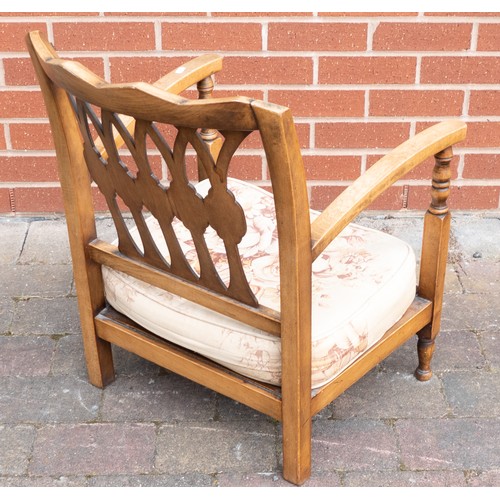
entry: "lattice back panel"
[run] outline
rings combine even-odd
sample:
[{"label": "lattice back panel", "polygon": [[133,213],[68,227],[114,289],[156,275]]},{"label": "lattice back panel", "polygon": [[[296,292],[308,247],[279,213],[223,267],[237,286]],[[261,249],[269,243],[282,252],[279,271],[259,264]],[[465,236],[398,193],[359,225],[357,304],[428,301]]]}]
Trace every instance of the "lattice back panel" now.
[{"label": "lattice back panel", "polygon": [[[100,119],[88,103],[75,99],[75,108],[84,141],[85,159],[92,178],[105,197],[116,227],[120,252],[129,257],[146,263],[171,274],[253,306],[258,304],[244,273],[238,247],[247,230],[245,217],[242,209],[227,186],[227,177],[230,162],[235,152],[249,132],[221,131],[224,141],[216,162],[196,129],[176,127],[176,136],[171,147],[155,123],[137,119],[133,135],[125,128],[118,114],[102,109]],[[193,147],[204,169],[211,186],[206,197],[202,198],[190,183],[186,171],[186,149],[189,144]],[[225,283],[218,274],[204,236],[209,224],[223,241],[229,267],[229,283]],[[186,258],[176,235],[173,223],[176,217],[191,234],[199,263],[199,274],[195,271]],[[155,146],[167,165],[171,180],[168,186],[162,184],[152,171],[148,155],[148,147],[151,143]],[[145,211],[150,212],[157,220],[164,238],[169,256],[163,255],[154,241],[144,217]],[[130,211],[136,225],[143,247],[136,244],[127,227],[117,201],[117,197],[121,198]],[[133,168],[127,168],[115,144],[114,133],[122,136],[125,146],[129,150],[134,164]],[[98,133],[107,154],[107,159],[99,153],[92,136],[92,130]]]}]

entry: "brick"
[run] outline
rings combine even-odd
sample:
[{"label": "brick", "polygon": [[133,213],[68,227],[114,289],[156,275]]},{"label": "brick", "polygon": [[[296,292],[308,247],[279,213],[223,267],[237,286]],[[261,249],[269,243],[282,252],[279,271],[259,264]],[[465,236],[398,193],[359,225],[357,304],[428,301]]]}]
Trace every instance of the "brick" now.
[{"label": "brick", "polygon": [[414,16],[418,14],[418,12],[318,12],[318,16],[323,17],[384,17],[393,17],[410,16]]},{"label": "brick", "polygon": [[355,179],[360,175],[361,165],[361,157],[357,156],[315,156],[304,155],[303,159],[306,172],[306,178],[309,180],[351,180]]},{"label": "brick", "polygon": [[[3,61],[5,73],[5,81],[6,85],[19,86],[38,85],[38,83],[33,66],[29,58],[10,58]],[[66,58],[72,60],[76,60],[91,70],[99,76],[104,78],[104,63],[102,58],[89,58],[80,57],[76,58]]]},{"label": "brick", "polygon": [[[452,184],[450,197],[448,204],[451,209],[469,210],[490,209],[494,209],[499,208],[499,202],[500,186],[457,186]],[[410,186],[408,201],[408,208],[421,210],[427,208],[430,200],[430,188],[427,186]]]},{"label": "brick", "polygon": [[336,56],[334,57],[319,57],[319,83],[324,84],[368,84],[375,83],[379,84],[390,83],[414,83],[416,71],[416,57],[404,57],[394,56],[380,57],[372,56],[362,57],[356,56],[350,57]]},{"label": "brick", "polygon": [[323,148],[387,148],[394,147],[398,145],[409,137],[409,123],[404,123],[396,122],[392,123],[378,122],[369,122],[365,123],[320,123],[316,124],[316,147]]},{"label": "brick", "polygon": [[328,185],[326,186],[313,186],[309,189],[311,189],[310,201],[311,208],[315,210],[324,210],[345,188],[345,186]]},{"label": "brick", "polygon": [[114,51],[119,50],[132,51],[155,50],[154,22],[121,22],[91,23],[53,22],[54,43],[58,51]]},{"label": "brick", "polygon": [[492,418],[475,419],[458,418],[454,419],[436,419],[398,420],[395,425],[399,438],[403,468],[420,470],[495,469],[500,468],[500,454],[498,448],[498,440],[491,438],[500,432],[500,420]]},{"label": "brick", "polygon": [[[421,163],[413,168],[406,176],[402,177],[402,179],[411,179],[428,180],[430,186],[432,177],[432,173],[435,161],[433,157],[431,157]],[[451,163],[452,179],[456,179],[458,175],[458,158],[459,157],[455,156]],[[373,166],[382,156],[380,155],[367,155],[367,168]]]},{"label": "brick", "polygon": [[[112,485],[115,487],[154,487],[158,488],[175,487],[208,487],[213,486],[214,479],[211,475],[195,473],[188,473],[180,475],[158,474],[152,474],[145,475],[143,474],[133,475],[120,475],[94,476],[88,479],[86,486],[93,487],[108,487]],[[217,482],[218,486],[220,486],[220,481]]]},{"label": "brick", "polygon": [[4,157],[0,158],[0,181],[7,182],[28,182],[51,181],[57,180],[57,163],[55,157],[37,157],[25,156],[21,157],[17,156],[15,157]]},{"label": "brick", "polygon": [[17,150],[54,150],[54,144],[49,123],[11,123],[9,126],[11,139],[12,149]]},{"label": "brick", "polygon": [[477,48],[477,50],[482,51],[500,51],[500,24],[490,24],[480,23],[479,26]]},{"label": "brick", "polygon": [[10,193],[10,189],[4,188],[0,188],[0,214],[11,214]]},{"label": "brick", "polygon": [[461,114],[464,95],[463,91],[441,90],[425,91],[403,90],[371,90],[369,96],[370,107],[368,112],[372,116],[456,116]]},{"label": "brick", "polygon": [[32,17],[30,16],[37,17],[44,17],[48,16],[52,17],[54,16],[61,17],[70,16],[68,17],[93,16],[98,16],[100,12],[7,12],[2,12],[2,17]]},{"label": "brick", "polygon": [[64,211],[62,195],[60,187],[15,187],[14,190],[16,212],[24,213],[41,212],[54,212],[61,213]]},{"label": "brick", "polygon": [[[487,121],[483,122],[467,122],[467,135],[465,140],[459,143],[459,147],[486,147],[484,148],[496,147],[500,145],[500,122],[492,121]],[[416,131],[417,133],[436,123],[437,122],[417,122],[416,127]]]},{"label": "brick", "polygon": [[490,16],[495,17],[499,16],[498,12],[425,12],[424,15],[427,16],[446,16],[444,17],[453,16],[464,17],[468,16],[473,17],[488,17]]},{"label": "brick", "polygon": [[352,116],[364,116],[365,91],[325,91],[319,90],[302,91],[270,90],[268,100],[286,106],[290,108],[294,116],[333,116],[337,117]]},{"label": "brick", "polygon": [[30,473],[36,475],[46,475],[50,476],[65,475],[80,475],[148,473],[153,470],[155,435],[155,424],[113,423],[97,423],[95,424],[72,424],[47,426],[40,429],[34,446],[33,457],[30,466]]},{"label": "brick", "polygon": [[253,423],[250,430],[244,431],[238,422],[204,422],[182,426],[162,425],[159,430],[156,452],[155,470],[161,473],[182,474],[189,470],[194,472],[213,473],[222,470],[232,473],[243,472],[273,472],[277,467],[277,461],[275,451],[275,437],[276,430],[273,422],[265,422]]},{"label": "brick", "polygon": [[160,17],[168,16],[171,17],[206,17],[208,13],[202,12],[104,12],[104,16],[110,17],[108,16],[116,17],[114,16],[133,17],[145,17],[143,16]]},{"label": "brick", "polygon": [[143,57],[110,57],[109,61],[110,67],[110,80],[114,83],[141,81],[152,83],[192,58],[186,57],[161,57],[145,56]]},{"label": "brick", "polygon": [[210,14],[214,17],[311,17],[313,13],[307,12],[277,12],[274,11],[270,12],[213,12]]},{"label": "brick", "polygon": [[468,179],[472,178],[479,179],[495,179],[499,177],[499,170],[498,166],[500,163],[500,154],[495,154],[466,154],[464,158],[464,167],[462,177]]},{"label": "brick", "polygon": [[496,90],[488,90],[480,91],[472,90],[470,95],[469,114],[474,116],[493,115],[500,115],[500,91]]},{"label": "brick", "polygon": [[469,84],[476,83],[491,83],[496,84],[500,79],[500,60],[496,57],[481,56],[465,57],[450,56],[448,57],[429,57],[423,56],[421,66],[421,83],[431,83],[446,84],[465,83]]},{"label": "brick", "polygon": [[46,110],[41,92],[37,91],[2,91],[0,94],[0,115],[4,118],[40,118],[48,116]]},{"label": "brick", "polygon": [[268,32],[268,50],[312,51],[357,51],[366,49],[366,43],[367,25],[364,23],[354,23],[350,24],[338,23],[269,23]]},{"label": "brick", "polygon": [[25,37],[28,32],[38,30],[46,34],[46,24],[43,22],[26,22],[12,23],[4,22],[0,24],[0,45],[2,52],[24,52],[27,50],[25,42]]},{"label": "brick", "polygon": [[493,329],[490,331],[480,333],[481,343],[483,347],[485,356],[488,364],[491,368],[497,371],[500,367],[500,350],[498,344],[498,329]]},{"label": "brick", "polygon": [[411,51],[455,51],[466,50],[470,48],[472,24],[468,23],[395,23],[381,22],[377,27],[373,36],[373,50],[380,50]]},{"label": "brick", "polygon": [[185,51],[196,50],[208,51],[212,50],[219,51],[254,51],[262,49],[262,29],[260,24],[256,23],[170,23],[162,23],[162,48],[165,50],[181,50]]},{"label": "brick", "polygon": [[217,82],[221,84],[312,84],[312,72],[313,68],[312,59],[308,57],[234,57],[230,56],[224,58],[224,69],[217,75]]},{"label": "brick", "polygon": [[467,125],[468,128],[467,133],[467,138],[459,145],[462,147],[496,147],[500,146],[500,122],[489,121],[491,122],[469,122]]},{"label": "brick", "polygon": [[4,150],[6,149],[5,134],[5,130],[3,125],[0,125],[0,150]]},{"label": "brick", "polygon": [[262,157],[257,155],[235,155],[231,161],[229,169],[229,175],[245,180],[262,180]]}]

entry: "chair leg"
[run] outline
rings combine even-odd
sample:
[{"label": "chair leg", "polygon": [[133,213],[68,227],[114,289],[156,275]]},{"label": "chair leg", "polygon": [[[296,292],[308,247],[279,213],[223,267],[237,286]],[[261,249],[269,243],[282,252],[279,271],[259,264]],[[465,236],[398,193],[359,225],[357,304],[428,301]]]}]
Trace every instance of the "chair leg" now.
[{"label": "chair leg", "polygon": [[288,419],[283,419],[283,475],[284,479],[296,485],[301,485],[310,477],[311,471],[311,421],[309,416],[305,422],[295,418],[293,423]]},{"label": "chair leg", "polygon": [[90,383],[96,387],[103,388],[114,381],[115,377],[113,358],[112,357],[111,344],[101,339],[96,337],[94,333],[90,331],[90,335],[84,335],[84,346],[88,375]]},{"label": "chair leg", "polygon": [[435,346],[435,342],[433,338],[429,338],[429,334],[430,326],[418,334],[418,342],[417,347],[419,362],[419,364],[415,372],[415,377],[420,381],[427,381],[432,378],[431,362]]}]

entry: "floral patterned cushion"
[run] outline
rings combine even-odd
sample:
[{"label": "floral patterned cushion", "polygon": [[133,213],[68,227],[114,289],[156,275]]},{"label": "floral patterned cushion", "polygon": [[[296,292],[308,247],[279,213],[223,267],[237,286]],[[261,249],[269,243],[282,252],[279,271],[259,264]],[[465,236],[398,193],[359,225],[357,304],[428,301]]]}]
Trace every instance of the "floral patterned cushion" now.
[{"label": "floral patterned cushion", "polygon": [[[408,244],[387,234],[352,223],[335,239],[313,264],[312,331],[312,383],[314,389],[324,385],[378,340],[403,314],[414,299],[416,290],[415,255]],[[107,300],[116,309],[159,336],[192,350],[238,372],[264,382],[279,385],[281,374],[280,339],[121,273],[104,267],[103,272]],[[280,310],[278,246],[275,214],[272,194],[260,188],[232,178],[228,184],[246,214],[248,230],[239,247],[248,281],[260,304],[276,310]],[[223,279],[228,279],[228,268],[222,241],[210,227],[206,233],[207,244],[213,253],[216,266]],[[198,263],[190,233],[180,221],[176,221],[175,231],[192,266],[197,271]],[[156,219],[150,216],[148,223],[159,249],[169,255]],[[197,184],[197,190],[202,197],[206,196],[210,185],[206,182]],[[316,218],[319,213],[311,211],[311,219]]]}]

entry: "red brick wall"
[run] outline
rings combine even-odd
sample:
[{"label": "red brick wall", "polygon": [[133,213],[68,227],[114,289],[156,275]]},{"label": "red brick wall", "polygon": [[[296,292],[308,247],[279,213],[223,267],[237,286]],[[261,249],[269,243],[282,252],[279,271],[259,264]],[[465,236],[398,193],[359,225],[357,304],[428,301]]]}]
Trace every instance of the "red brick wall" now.
[{"label": "red brick wall", "polygon": [[[42,100],[22,39],[28,30],[39,29],[46,32],[62,55],[78,59],[97,73],[114,82],[156,79],[186,60],[204,52],[215,51],[225,56],[223,71],[217,76],[216,96],[241,94],[290,106],[295,116],[309,182],[312,207],[321,209],[348,184],[391,148],[434,122],[458,116],[469,123],[468,140],[455,149],[451,206],[456,209],[499,209],[500,186],[500,13],[402,13],[232,13],[126,13],[58,13],[0,14],[0,213],[62,211],[53,146]],[[371,208],[380,209],[422,209],[428,205],[428,179],[433,162],[427,162],[383,195]],[[268,182],[265,159],[258,142],[250,140],[238,155],[234,167],[243,177],[266,186]]]}]

